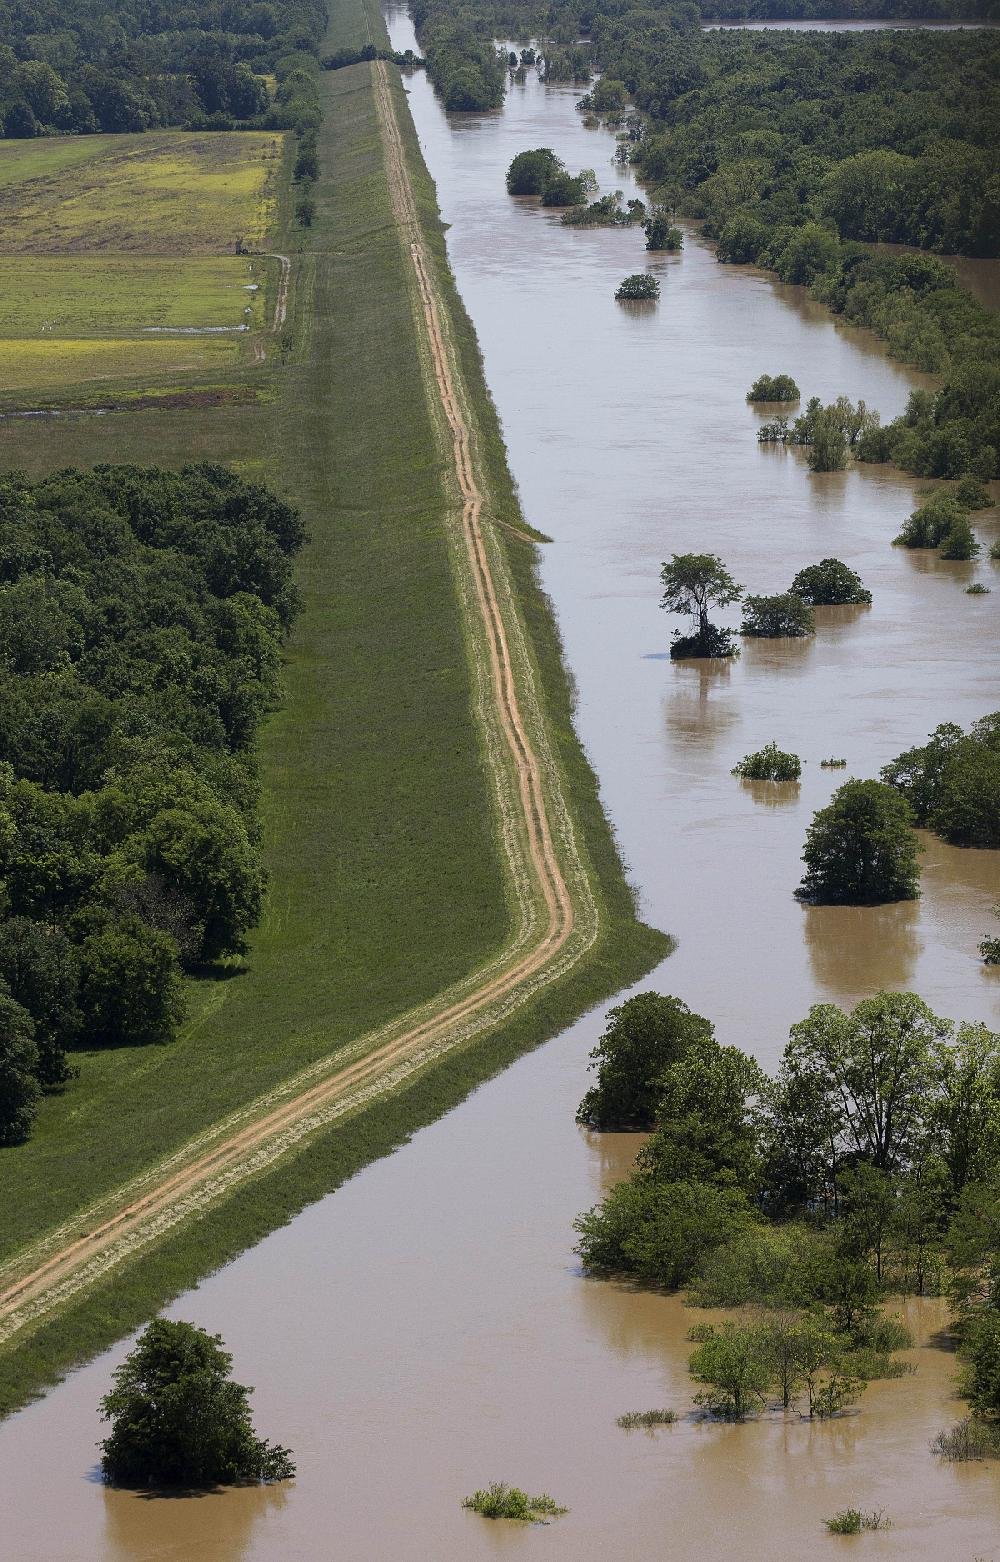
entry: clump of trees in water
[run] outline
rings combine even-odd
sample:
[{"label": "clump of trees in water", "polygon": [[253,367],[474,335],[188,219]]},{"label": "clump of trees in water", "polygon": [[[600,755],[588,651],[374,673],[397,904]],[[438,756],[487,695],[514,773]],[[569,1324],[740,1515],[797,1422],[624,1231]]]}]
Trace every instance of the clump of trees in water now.
[{"label": "clump of trees in water", "polygon": [[151,1322],[114,1376],[114,1386],[101,1402],[101,1416],[112,1424],[110,1434],[102,1443],[101,1474],[108,1485],[145,1490],[166,1489],[204,1491],[220,1486],[270,1483],[293,1477],[296,1469],[289,1450],[259,1438],[254,1432],[249,1405],[250,1389],[231,1380],[232,1356],[224,1350],[221,1338],[188,1323],[159,1318]]},{"label": "clump of trees in water", "polygon": [[643,223],[646,239],[645,247],[647,251],[677,253],[683,248],[683,231],[672,224],[668,213],[661,209],[655,209]]},{"label": "clump of trees in water", "polygon": [[921,849],[914,830],[915,812],[900,791],[882,782],[871,780],[850,780],[838,789],[829,805],[817,811],[808,830],[803,851],[806,873],[797,893],[802,899],[819,904],[871,905],[918,898],[919,894],[919,854]]},{"label": "clump of trees in water", "polygon": [[790,592],[773,595],[746,595],[743,599],[743,616],[740,633],[751,638],[803,638],[815,633],[815,622],[812,610],[799,594]]},{"label": "clump of trees in water", "polygon": [[972,531],[966,510],[961,503],[957,494],[939,490],[930,494],[910,515],[894,540],[894,545],[917,549],[939,549],[943,558],[955,560],[969,560],[979,555],[980,546]]},{"label": "clump of trees in water", "polygon": [[69,1079],[72,1049],[162,1043],[172,1039],[183,1013],[181,976],[242,952],[260,914],[264,889],[255,744],[260,723],[279,698],[281,644],[299,608],[291,563],[305,536],[299,513],[267,490],[216,466],[188,466],[180,472],[107,465],[88,472],[68,469],[34,482],[13,474],[0,481],[0,520],[5,540],[4,582],[0,588],[0,878],[0,992],[6,1023],[0,1034],[0,1065],[7,1083],[0,1095],[0,1144],[26,1137],[41,1091],[61,1089]]},{"label": "clump of trees in water", "polygon": [[537,148],[517,154],[507,170],[506,185],[509,195],[541,196],[542,205],[556,207],[570,207],[583,205],[589,192],[596,188],[596,178],[592,170],[585,170],[576,176],[571,175],[560,158],[550,148]]},{"label": "clump of trees in water", "polygon": [[791,376],[784,374],[773,376],[764,374],[758,377],[753,383],[746,397],[748,402],[782,403],[800,400],[799,387]]},{"label": "clump of trees in water", "polygon": [[879,428],[879,415],[867,408],[863,400],[855,404],[842,395],[832,404],[824,407],[818,397],[810,398],[804,411],[790,426],[786,418],[780,417],[761,425],[757,434],[758,442],[766,444],[780,443],[808,447],[808,465],[813,472],[827,472],[845,469],[850,454],[857,452],[867,432]]},{"label": "clump of trees in water", "polygon": [[563,225],[574,227],[630,227],[643,222],[646,210],[645,204],[639,199],[630,199],[627,204],[623,204],[623,193],[615,190],[583,207],[573,207],[565,212],[561,219]]},{"label": "clump of trees in water", "polygon": [[950,1289],[966,1368],[963,1388],[978,1425],[1000,1427],[1000,1315],[996,1308],[996,1232],[1000,1214],[1000,1038],[981,1024],[955,1024],[936,1015],[915,994],[882,992],[848,1010],[821,1003],[791,1029],[777,1074],[770,1076],[738,1048],[719,1043],[709,1022],[675,999],[645,992],[614,1008],[592,1058],[597,1078],[580,1107],[580,1120],[600,1129],[652,1128],[631,1175],[576,1222],[581,1257],[588,1271],[624,1274],[671,1289],[685,1286],[689,1303],[714,1307],[767,1309],[753,1321],[697,1327],[691,1371],[702,1386],[697,1400],[709,1413],[741,1420],[771,1400],[813,1417],[837,1414],[874,1378],[900,1375],[892,1353],[910,1342],[902,1325],[879,1310],[886,1295]]},{"label": "clump of trees in water", "polygon": [[797,754],[780,750],[775,742],[771,741],[760,750],[747,755],[733,768],[732,774],[748,780],[783,782],[799,780],[801,773],[801,760]]},{"label": "clump of trees in water", "polygon": [[614,294],[615,299],[621,301],[656,301],[660,294],[660,286],[658,280],[648,273],[630,274],[623,280]]},{"label": "clump of trees in water", "polygon": [[710,554],[675,554],[661,566],[661,579],[664,589],[660,606],[668,612],[690,615],[693,620],[693,631],[686,635],[677,631],[671,641],[671,659],[706,658],[732,658],[740,654],[732,631],[713,624],[708,617],[711,607],[726,607],[740,599],[743,589],[733,578],[718,556]]},{"label": "clump of trees in water", "polygon": [[476,1512],[489,1519],[505,1519],[529,1523],[545,1522],[549,1518],[564,1515],[569,1509],[559,1506],[549,1494],[530,1496],[521,1489],[502,1482],[495,1482],[486,1488],[478,1490],[462,1501],[462,1507]]},{"label": "clump of trees in water", "polygon": [[1000,848],[1000,711],[981,717],[966,731],[953,722],[939,725],[925,743],[901,754],[881,771],[882,781],[898,793],[910,809],[917,824],[927,828],[954,846]]},{"label": "clump of trees in water", "polygon": [[806,566],[795,575],[789,590],[810,606],[841,605],[870,605],[872,600],[871,592],[865,588],[858,574],[837,558],[827,558],[814,565]]}]

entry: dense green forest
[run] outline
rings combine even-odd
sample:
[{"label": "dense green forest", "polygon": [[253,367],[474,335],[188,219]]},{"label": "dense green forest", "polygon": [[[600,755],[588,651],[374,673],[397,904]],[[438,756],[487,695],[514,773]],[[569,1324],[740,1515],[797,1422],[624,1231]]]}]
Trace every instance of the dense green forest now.
[{"label": "dense green forest", "polygon": [[18,1141],[29,1133],[40,1090],[60,1087],[71,1076],[66,1051],[77,1048],[169,1041],[182,1015],[181,974],[240,952],[260,913],[264,882],[260,861],[255,738],[262,718],[278,697],[280,645],[298,607],[290,561],[304,539],[299,514],[262,487],[242,481],[223,468],[202,465],[175,472],[124,466],[62,471],[35,483],[10,474],[0,482],[0,1011],[0,1143]]},{"label": "dense green forest", "polygon": [[[229,128],[237,124],[260,124],[275,128],[298,128],[310,92],[305,80],[326,25],[325,0],[196,0],[175,5],[155,0],[0,0],[0,124],[6,137],[30,137],[40,134],[138,131],[166,126]],[[261,75],[274,71],[279,78],[278,90],[273,100]]]}]

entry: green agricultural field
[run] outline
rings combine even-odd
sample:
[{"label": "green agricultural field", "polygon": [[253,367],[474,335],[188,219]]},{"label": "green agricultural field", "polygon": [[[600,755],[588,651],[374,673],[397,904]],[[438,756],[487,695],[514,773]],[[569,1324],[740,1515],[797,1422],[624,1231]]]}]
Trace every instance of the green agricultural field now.
[{"label": "green agricultural field", "polygon": [[144,133],[0,142],[0,255],[135,253],[153,255],[233,254],[240,242],[252,248],[262,246],[274,221],[283,139],[278,132],[193,133],[157,131]]},{"label": "green agricultural field", "polygon": [[0,336],[7,338],[133,336],[148,328],[260,328],[264,321],[265,267],[269,262],[233,256],[184,260],[135,256],[94,259],[83,257],[33,257],[30,264],[10,256],[0,258]]},{"label": "green agricultural field", "polygon": [[23,403],[25,392],[57,394],[69,387],[85,387],[95,382],[140,381],[145,384],[179,376],[202,376],[227,369],[238,362],[245,350],[245,337],[237,335],[217,336],[173,336],[140,338],[0,340],[0,403]]}]

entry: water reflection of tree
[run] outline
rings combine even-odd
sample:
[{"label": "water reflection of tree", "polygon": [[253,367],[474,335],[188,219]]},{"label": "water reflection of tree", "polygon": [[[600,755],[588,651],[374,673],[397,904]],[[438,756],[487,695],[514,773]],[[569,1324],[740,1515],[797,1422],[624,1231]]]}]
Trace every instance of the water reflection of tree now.
[{"label": "water reflection of tree", "polygon": [[744,779],[738,782],[742,790],[750,795],[756,805],[772,809],[785,808],[797,805],[800,795],[800,783],[796,781],[787,781],[781,782]]},{"label": "water reflection of tree", "polygon": [[721,660],[693,660],[672,664],[673,691],[665,700],[664,713],[667,729],[671,736],[701,749],[714,746],[718,739],[726,733],[738,717],[738,708],[730,687],[731,663]]},{"label": "water reflection of tree", "polygon": [[133,1562],[140,1556],[188,1557],[211,1556],[213,1562],[242,1562],[248,1554],[254,1528],[265,1515],[282,1509],[288,1496],[282,1487],[246,1487],[191,1496],[164,1496],[104,1489],[105,1532],[100,1555],[108,1562]]},{"label": "water reflection of tree", "polygon": [[805,940],[815,980],[828,1001],[851,1002],[882,988],[905,988],[909,983],[922,945],[918,932],[920,905],[916,900],[869,907],[833,906],[807,906],[803,908]]},{"label": "water reflection of tree", "polygon": [[748,673],[756,675],[761,673],[800,676],[811,670],[809,662],[815,644],[812,636],[770,639],[750,637],[743,640],[743,655]]}]

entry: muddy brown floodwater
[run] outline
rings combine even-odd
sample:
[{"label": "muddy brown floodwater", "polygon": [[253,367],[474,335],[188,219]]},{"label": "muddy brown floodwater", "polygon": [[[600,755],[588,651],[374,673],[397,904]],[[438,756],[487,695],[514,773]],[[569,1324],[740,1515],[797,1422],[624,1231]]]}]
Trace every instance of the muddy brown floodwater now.
[{"label": "muddy brown floodwater", "polygon": [[[928,838],[921,901],[874,910],[804,909],[793,898],[805,825],[845,774],[819,768],[824,756],[846,757],[849,774],[867,775],[944,719],[967,722],[1000,704],[1000,570],[894,550],[889,541],[912,505],[914,485],[888,468],[812,477],[796,454],[758,448],[744,391],[760,371],[793,373],[807,396],[845,393],[895,415],[919,378],[888,359],[874,338],[839,326],[801,292],[717,262],[694,232],[680,257],[646,258],[638,232],[569,232],[551,214],[505,197],[502,174],[516,151],[544,144],[631,195],[630,179],[611,167],[612,136],[582,126],[572,89],[542,87],[532,73],[499,114],[447,120],[421,74],[410,81],[410,103],[447,223],[451,260],[478,333],[529,521],[553,537],[542,564],[579,691],[578,721],[648,918],[679,936],[679,949],[645,984],[678,994],[714,1020],[720,1034],[774,1065],[790,1025],[818,1000],[848,1002],[883,985],[915,988],[942,1014],[999,1023],[1000,985],[975,956],[1000,890],[1000,854],[950,849]],[[904,1305],[919,1340],[913,1377],[868,1389],[859,1414],[825,1426],[771,1420],[729,1428],[683,1419],[653,1435],[621,1433],[614,1420],[624,1410],[690,1406],[685,1313],[679,1301],[581,1277],[572,1253],[571,1220],[629,1167],[635,1139],[584,1135],[572,1122],[602,1015],[593,1014],[477,1092],[468,1102],[178,1302],[172,1312],[225,1334],[263,1431],[294,1448],[300,1474],[288,1488],[163,1501],[107,1492],[93,1479],[96,1404],[126,1346],[108,1353],[0,1429],[1,1553],[22,1562],[293,1562],[468,1562],[468,1558],[691,1559],[841,1558],[854,1543],[826,1535],[823,1518],[848,1505],[886,1508],[894,1528],[861,1541],[866,1559],[1000,1558],[1000,1473],[987,1466],[944,1466],[928,1453],[930,1437],[962,1412],[951,1391],[954,1360],[934,1339],[944,1317],[937,1302]],[[657,608],[660,560],[692,548],[717,550],[752,591],[780,590],[801,565],[833,553],[859,570],[875,596],[870,611],[828,611],[808,644],[751,643],[733,668],[673,666],[665,656],[671,626]],[[553,1493],[571,1512],[548,1527],[493,1525],[459,1508],[464,1494],[496,1478]],[[772,738],[806,759],[802,786],[773,791],[743,786],[729,774],[740,755]],[[662,279],[659,306],[629,313],[611,299],[622,275],[648,266]],[[397,48],[414,41],[407,18],[390,18]],[[990,513],[974,520],[987,545],[999,531]],[[965,596],[971,578],[994,582],[993,596]]]}]

